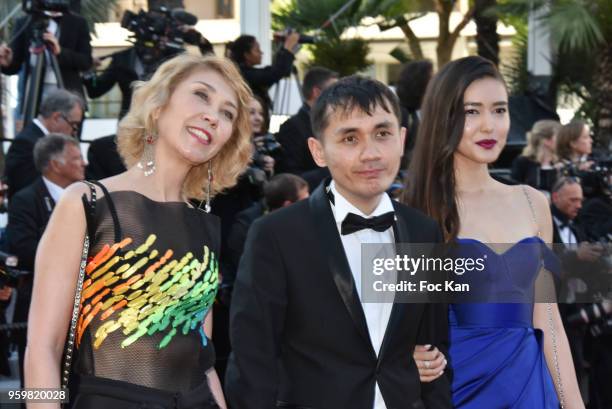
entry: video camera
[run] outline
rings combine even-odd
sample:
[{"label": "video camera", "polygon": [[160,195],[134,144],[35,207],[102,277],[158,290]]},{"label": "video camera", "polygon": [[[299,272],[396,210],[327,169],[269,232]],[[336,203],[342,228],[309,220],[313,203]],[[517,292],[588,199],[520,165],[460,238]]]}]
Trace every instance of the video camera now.
[{"label": "video camera", "polygon": [[588,170],[582,170],[578,167],[581,164],[569,163],[561,170],[564,176],[570,176],[579,178],[586,198],[606,196],[610,197],[612,193],[612,157],[607,157],[603,158],[594,158],[594,163]]},{"label": "video camera", "polygon": [[48,25],[48,17],[54,13],[64,13],[69,12],[70,0],[22,0],[22,9],[25,13],[30,15],[32,20],[32,46],[36,49],[42,49],[44,46],[43,35],[46,30]]},{"label": "video camera", "polygon": [[282,150],[282,146],[276,139],[274,135],[268,133],[266,134],[253,137],[255,148],[258,154],[271,156],[275,158],[279,155]]},{"label": "video camera", "polygon": [[[283,31],[275,33],[273,35],[273,40],[276,42],[284,42],[287,36],[296,31],[291,28],[288,28]],[[297,44],[314,44],[319,41],[319,37],[310,35],[301,34]]]},{"label": "video camera", "polygon": [[198,20],[196,16],[182,9],[175,9],[171,10],[166,7],[162,6],[147,12],[140,10],[137,14],[126,9],[121,22],[121,26],[132,32],[136,46],[153,53],[154,50],[169,49],[175,52],[184,49],[184,44],[197,44],[202,36],[196,30],[185,31],[181,30],[180,26],[192,26],[196,24]]},{"label": "video camera", "polygon": [[60,12],[64,13],[69,11],[70,4],[70,0],[22,0],[22,8],[25,13],[30,14],[43,14],[46,12]]}]

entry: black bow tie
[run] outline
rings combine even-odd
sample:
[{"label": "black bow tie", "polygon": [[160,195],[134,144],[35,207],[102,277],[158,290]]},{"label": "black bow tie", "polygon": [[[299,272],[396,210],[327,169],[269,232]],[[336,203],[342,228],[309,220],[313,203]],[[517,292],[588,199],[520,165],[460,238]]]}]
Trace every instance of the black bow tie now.
[{"label": "black bow tie", "polygon": [[388,229],[392,226],[395,219],[394,212],[390,212],[370,218],[364,218],[358,215],[349,212],[341,224],[341,234],[346,235],[365,229],[372,229],[379,232],[382,232]]}]

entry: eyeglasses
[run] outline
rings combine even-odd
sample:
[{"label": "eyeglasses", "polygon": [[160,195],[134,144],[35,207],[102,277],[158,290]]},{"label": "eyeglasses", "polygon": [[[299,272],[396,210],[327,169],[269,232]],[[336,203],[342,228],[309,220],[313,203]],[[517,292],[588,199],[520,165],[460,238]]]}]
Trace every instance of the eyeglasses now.
[{"label": "eyeglasses", "polygon": [[68,124],[70,125],[73,131],[73,134],[78,133],[81,124],[80,121],[71,121],[63,114],[61,114],[61,118]]}]

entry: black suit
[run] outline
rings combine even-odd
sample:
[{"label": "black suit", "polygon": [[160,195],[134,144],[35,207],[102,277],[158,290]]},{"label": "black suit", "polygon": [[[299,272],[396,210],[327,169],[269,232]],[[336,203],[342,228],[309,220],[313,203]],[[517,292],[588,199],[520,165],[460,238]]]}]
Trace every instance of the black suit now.
[{"label": "black suit", "polygon": [[[86,20],[81,16],[69,13],[65,13],[59,21],[59,42],[61,51],[57,58],[65,88],[83,95],[83,90],[80,72],[91,69],[92,61],[89,28]],[[32,35],[31,20],[25,29],[9,44],[13,52],[13,58],[11,63],[8,67],[2,68],[2,73],[10,75],[18,73],[21,67],[25,62],[26,70],[26,78],[30,74],[30,56],[29,47]],[[22,29],[27,20],[27,16],[18,20],[13,31],[13,35]]]},{"label": "black suit", "polygon": [[[8,212],[8,221],[6,232],[9,253],[18,256],[18,269],[33,272],[37,246],[46,227],[55,204],[46,187],[41,176],[30,185],[16,193],[11,200]],[[27,322],[29,308],[32,292],[32,274],[23,279],[18,288],[18,293],[14,316],[14,322]],[[18,350],[22,382],[23,380],[23,361],[26,343],[26,331],[17,331],[14,338],[18,346]]]},{"label": "black suit", "polygon": [[6,156],[5,169],[5,174],[9,188],[7,197],[11,198],[15,193],[29,185],[40,175],[34,165],[33,151],[35,143],[44,136],[43,131],[34,123],[30,121],[22,130],[11,144]]},{"label": "black suit", "polygon": [[313,133],[310,120],[310,107],[304,104],[297,113],[288,119],[281,125],[276,137],[277,141],[283,146],[284,154],[282,159],[278,164],[276,171],[278,173],[288,173],[299,174],[319,168],[315,162],[308,147],[308,138],[313,136]]},{"label": "black suit", "polygon": [[[312,408],[373,409],[376,382],[379,386],[387,408],[451,408],[449,379],[445,375],[428,384],[421,384],[412,353],[415,344],[436,344],[445,352],[448,339],[447,307],[443,304],[394,304],[378,358],[371,343],[364,314],[328,199],[322,185],[309,198],[274,212],[256,221],[251,227],[235,283],[231,309],[230,332],[233,350],[227,369],[225,392],[233,409]],[[439,242],[441,235],[435,223],[420,213],[403,205],[394,203],[397,219],[394,230],[397,242]]]},{"label": "black suit", "polygon": [[290,173],[299,175],[305,179],[309,186],[309,191],[313,191],[324,179],[331,176],[327,168],[320,168],[315,162],[308,146],[308,137],[314,137],[310,119],[310,107],[305,103],[296,114],[285,121],[281,126],[276,136],[277,141],[283,146],[283,155],[276,161],[275,173]]},{"label": "black suit", "polygon": [[116,135],[110,135],[98,138],[91,142],[87,153],[88,163],[86,171],[87,179],[92,180],[99,180],[119,174],[127,170],[117,150],[116,139]]}]

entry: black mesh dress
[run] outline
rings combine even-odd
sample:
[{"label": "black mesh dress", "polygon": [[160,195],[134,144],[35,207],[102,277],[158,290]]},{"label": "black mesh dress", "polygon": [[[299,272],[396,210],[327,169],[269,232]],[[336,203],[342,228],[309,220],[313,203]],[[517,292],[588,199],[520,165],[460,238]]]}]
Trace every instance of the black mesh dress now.
[{"label": "black mesh dress", "polygon": [[94,192],[86,208],[91,245],[84,279],[76,338],[76,349],[70,386],[72,407],[79,408],[167,408],[216,407],[206,381],[206,371],[214,365],[214,347],[204,334],[202,324],[213,303],[218,285],[218,260],[220,236],[219,218],[179,202],[157,202],[133,191],[117,191],[109,193],[104,190],[104,196]]}]

